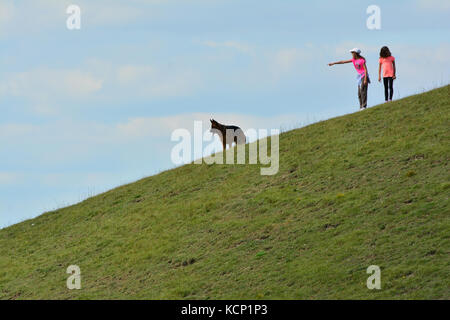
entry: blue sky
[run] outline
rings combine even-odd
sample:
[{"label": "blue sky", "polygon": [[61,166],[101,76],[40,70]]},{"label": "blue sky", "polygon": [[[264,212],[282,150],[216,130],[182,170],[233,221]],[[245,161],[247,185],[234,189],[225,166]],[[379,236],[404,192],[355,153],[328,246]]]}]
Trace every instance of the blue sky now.
[{"label": "blue sky", "polygon": [[[376,81],[380,46],[388,45],[397,61],[398,74],[394,98],[399,98],[449,83],[450,67],[450,2],[445,0],[371,1],[351,0],[347,1],[189,0],[71,0],[1,0],[0,9],[0,228],[72,203],[119,185],[174,167],[170,159],[170,152],[175,143],[170,141],[171,132],[178,128],[192,129],[194,120],[207,121],[210,117],[246,128],[290,128],[358,110],[355,73],[351,65],[327,66],[328,62],[349,58],[348,49],[361,47],[373,82],[369,88],[369,106],[383,102],[383,87]],[[71,3],[81,7],[81,30],[70,31],[66,27],[66,9]],[[381,30],[368,30],[366,8],[373,3],[381,8]]]}]

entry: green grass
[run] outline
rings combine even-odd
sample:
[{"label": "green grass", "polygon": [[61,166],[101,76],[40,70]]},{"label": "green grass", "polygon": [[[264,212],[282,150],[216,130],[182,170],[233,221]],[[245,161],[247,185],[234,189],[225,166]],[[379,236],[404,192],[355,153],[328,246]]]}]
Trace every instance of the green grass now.
[{"label": "green grass", "polygon": [[[450,259],[450,216],[448,198],[450,191],[449,167],[450,85],[432,91],[284,133],[280,137],[280,170],[275,176],[260,176],[260,165],[186,165],[115,189],[72,206],[44,214],[34,219],[0,230],[0,298],[5,299],[337,299],[449,299]],[[66,289],[66,268],[73,264],[80,266],[82,274],[82,290]],[[381,266],[382,290],[368,290],[366,268],[371,265]]]}]

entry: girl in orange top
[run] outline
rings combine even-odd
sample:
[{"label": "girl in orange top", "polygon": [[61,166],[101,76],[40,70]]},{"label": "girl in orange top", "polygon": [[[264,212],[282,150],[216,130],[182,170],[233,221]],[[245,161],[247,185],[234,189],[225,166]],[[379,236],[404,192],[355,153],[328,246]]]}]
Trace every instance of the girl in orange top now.
[{"label": "girl in orange top", "polygon": [[392,101],[393,93],[393,82],[396,78],[396,72],[395,59],[392,55],[388,47],[384,46],[380,51],[379,68],[379,81],[381,81],[381,69],[383,69],[383,79],[385,91],[385,102]]}]

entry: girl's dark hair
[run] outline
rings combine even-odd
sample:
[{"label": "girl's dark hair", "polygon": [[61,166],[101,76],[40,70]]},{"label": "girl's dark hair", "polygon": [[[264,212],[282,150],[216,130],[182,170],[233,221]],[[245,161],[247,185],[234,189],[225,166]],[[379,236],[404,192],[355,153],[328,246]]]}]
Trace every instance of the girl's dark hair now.
[{"label": "girl's dark hair", "polygon": [[387,46],[383,46],[380,51],[380,57],[385,58],[390,57],[391,55],[391,53],[388,47]]}]

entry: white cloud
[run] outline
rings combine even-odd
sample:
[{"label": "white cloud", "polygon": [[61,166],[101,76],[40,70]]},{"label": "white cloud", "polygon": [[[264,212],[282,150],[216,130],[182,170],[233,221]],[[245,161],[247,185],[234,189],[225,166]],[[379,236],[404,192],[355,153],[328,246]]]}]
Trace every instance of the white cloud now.
[{"label": "white cloud", "polygon": [[20,138],[24,136],[25,135],[30,134],[34,128],[34,125],[26,124],[18,124],[12,123],[10,124],[4,124],[0,125],[0,137],[7,140]]},{"label": "white cloud", "polygon": [[274,66],[278,73],[287,73],[291,72],[295,68],[302,64],[309,64],[314,57],[314,53],[312,48],[286,48],[280,50],[275,53],[274,60]]},{"label": "white cloud", "polygon": [[13,3],[11,2],[5,2],[2,0],[0,3],[0,37],[8,33],[9,26],[11,25],[11,22],[14,18],[15,12],[16,10]]},{"label": "white cloud", "polygon": [[0,4],[0,25],[9,22],[13,17],[15,12],[15,8],[13,3],[11,2],[3,2],[3,0]]},{"label": "white cloud", "polygon": [[[135,21],[140,18],[144,16],[142,11],[139,8],[132,5],[121,5],[115,4],[110,1],[106,3],[100,3],[96,1],[90,1],[88,2],[84,2],[81,6],[82,14],[86,21],[85,20],[86,25],[97,26],[114,25],[127,23],[131,21]],[[148,18],[148,12],[146,16]]]},{"label": "white cloud", "polygon": [[201,86],[200,76],[193,70],[188,69],[145,65],[126,65],[120,66],[116,69],[116,83],[130,94],[148,98],[182,96],[189,95]]},{"label": "white cloud", "polygon": [[[163,117],[142,117],[130,119],[123,123],[117,124],[114,130],[116,137],[121,137],[124,139],[133,139],[158,136],[163,137],[170,137],[171,133],[176,129],[184,128],[193,131],[194,121],[202,121],[204,131],[210,128],[210,119],[212,118],[224,124],[231,125],[236,125],[242,128],[244,131],[250,129],[289,129],[307,124],[311,121],[308,115],[302,114],[282,114],[275,116],[260,116],[232,113],[187,113]],[[316,121],[327,118],[325,116],[321,118],[318,114]]]},{"label": "white cloud", "polygon": [[62,76],[63,82],[64,87],[70,95],[75,96],[80,96],[87,95],[100,90],[102,88],[103,80],[94,78],[93,76],[88,73],[83,72],[78,70],[70,71],[63,72]]},{"label": "white cloud", "polygon": [[423,47],[408,45],[400,45],[390,48],[396,60],[397,74],[397,81],[402,84],[415,89],[415,91],[423,89],[430,89],[450,83],[450,62],[448,58],[450,55],[450,44],[442,44],[434,47]]},{"label": "white cloud", "polygon": [[430,64],[445,66],[450,64],[448,57],[450,56],[450,44],[444,43],[437,46],[424,46],[404,45],[402,44],[395,47],[391,51],[399,53],[405,58],[412,62],[418,63],[422,62],[423,66],[427,68]]},{"label": "white cloud", "polygon": [[21,179],[22,179],[22,175],[17,173],[9,172],[0,172],[0,185],[2,186],[7,185],[11,185],[15,184],[20,183]]},{"label": "white cloud", "polygon": [[[18,33],[28,32],[38,32],[46,30],[50,27],[56,26],[58,22],[64,22],[66,18],[64,4],[65,0],[57,1],[44,0],[24,1],[2,0],[0,6],[0,26],[3,28],[0,31],[1,35],[8,35],[13,36]],[[2,16],[6,13],[7,18],[2,20]]]},{"label": "white cloud", "polygon": [[208,55],[204,62],[211,65],[205,78],[220,82],[228,88],[240,90],[245,89],[247,93],[253,90],[263,90],[267,88],[274,89],[286,82],[282,82],[292,77],[309,75],[313,70],[312,66],[319,56],[317,47],[309,43],[298,47],[275,47],[259,46],[251,44],[245,44],[231,41],[225,42],[207,41],[201,43],[211,48],[226,49],[230,49],[247,54],[241,58],[219,49],[214,55]]},{"label": "white cloud", "polygon": [[249,77],[253,77],[253,82],[263,84],[264,82],[272,87],[279,86],[285,84],[294,77],[305,78],[317,72],[316,62],[324,57],[323,49],[318,46],[314,45],[308,43],[300,47],[284,47],[273,49],[261,49],[257,56],[262,57],[255,59],[255,63],[249,73]]},{"label": "white cloud", "polygon": [[[81,13],[82,29],[100,26],[107,26],[122,25],[139,19],[148,18],[153,14],[149,9],[144,15],[142,7],[130,1],[123,1],[120,3],[110,1],[100,0],[93,1],[81,0],[74,2],[70,0],[43,0],[23,1],[1,0],[0,7],[0,35],[8,34],[13,35],[17,33],[43,32],[54,29],[64,30],[67,27],[65,22],[68,17],[66,10],[69,5],[76,4],[81,8]],[[141,2],[141,4],[158,4],[165,1],[151,1]]]},{"label": "white cloud", "polygon": [[8,95],[28,97],[33,97],[53,95],[68,95],[72,97],[88,95],[102,88],[103,80],[96,78],[87,72],[76,70],[67,70],[42,68],[29,71],[9,74],[6,79],[0,81],[0,93],[4,95]]},{"label": "white cloud", "polygon": [[155,71],[153,67],[149,66],[143,66],[125,65],[127,66],[122,66],[117,69],[117,80],[119,84],[126,85],[132,84],[137,81],[141,80],[146,77],[152,77],[155,75]]},{"label": "white cloud", "polygon": [[[355,48],[355,47],[360,49],[361,51],[361,55],[376,54],[374,53],[380,52],[379,51],[381,47],[379,47],[371,45],[367,45],[366,43],[354,42],[347,41],[339,44],[334,48],[334,51],[336,55],[341,56],[352,58],[351,57],[350,49]],[[325,49],[328,51],[330,48]]]},{"label": "white cloud", "polygon": [[77,70],[72,70],[41,68],[23,72],[5,74],[4,78],[0,80],[0,96],[7,96],[22,97],[28,99],[34,111],[41,113],[51,113],[55,111],[53,105],[60,99],[68,99],[85,98],[96,92],[101,90],[103,85],[103,80],[94,76],[88,72]]},{"label": "white cloud", "polygon": [[4,73],[0,81],[0,97],[19,97],[27,99],[30,108],[35,112],[43,114],[50,114],[59,113],[61,107],[67,99],[74,101],[96,98],[101,98],[105,101],[112,101],[123,98],[132,99],[137,97],[147,99],[187,96],[192,94],[202,87],[202,78],[199,72],[188,68],[169,65],[117,65],[99,60],[91,59],[80,69],[61,69],[39,68],[21,72]]},{"label": "white cloud", "polygon": [[244,53],[248,53],[251,51],[251,47],[245,44],[233,41],[218,42],[212,41],[206,41],[202,43],[205,44],[203,45],[213,48],[232,48]]},{"label": "white cloud", "polygon": [[450,1],[446,0],[417,0],[417,6],[421,9],[436,11],[441,12],[450,10]]},{"label": "white cloud", "polygon": [[[160,117],[135,117],[120,122],[109,124],[94,122],[76,122],[65,120],[59,120],[47,123],[30,125],[17,123],[5,124],[0,124],[0,145],[7,146],[17,146],[29,144],[33,145],[52,146],[51,154],[47,154],[41,159],[58,159],[62,161],[73,156],[74,153],[89,155],[95,157],[96,148],[101,145],[105,148],[110,148],[121,150],[120,145],[124,146],[150,137],[158,138],[162,141],[169,141],[173,130],[181,128],[192,130],[195,121],[202,121],[204,130],[208,130],[210,126],[209,119],[213,118],[221,123],[240,126],[243,130],[252,129],[269,129],[292,128],[300,123],[304,124],[309,121],[308,115],[296,114],[282,114],[275,116],[260,116],[232,113],[186,113]],[[45,150],[36,149],[35,151],[45,154]],[[67,153],[60,151],[64,149],[74,151]]]}]

